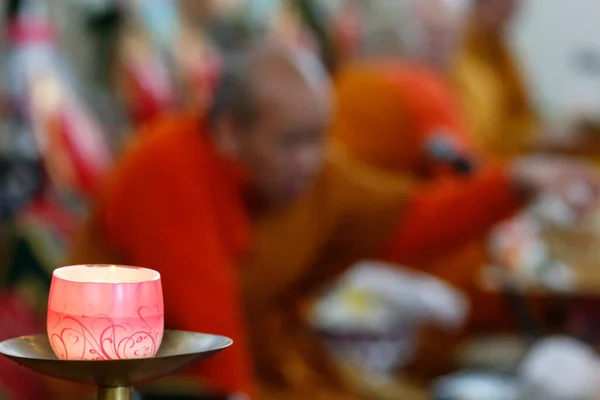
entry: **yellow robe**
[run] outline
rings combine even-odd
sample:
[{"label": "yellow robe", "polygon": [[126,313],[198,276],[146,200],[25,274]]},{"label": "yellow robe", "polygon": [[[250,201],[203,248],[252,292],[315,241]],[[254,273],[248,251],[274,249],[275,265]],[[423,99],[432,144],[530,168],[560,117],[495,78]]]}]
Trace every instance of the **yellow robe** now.
[{"label": "yellow robe", "polygon": [[457,94],[460,99],[473,138],[488,154],[509,157],[529,151],[533,147],[537,133],[537,118],[527,97],[526,88],[520,75],[516,61],[503,37],[487,34],[475,21],[468,33],[465,45],[457,61],[453,74]]}]

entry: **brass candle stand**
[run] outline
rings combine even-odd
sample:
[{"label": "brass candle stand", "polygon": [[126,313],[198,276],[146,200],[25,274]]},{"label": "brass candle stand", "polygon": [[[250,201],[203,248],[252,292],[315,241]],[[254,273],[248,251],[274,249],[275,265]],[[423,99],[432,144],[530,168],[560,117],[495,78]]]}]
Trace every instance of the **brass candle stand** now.
[{"label": "brass candle stand", "polygon": [[0,353],[21,365],[38,372],[52,377],[78,383],[90,384],[98,387],[97,400],[134,400],[133,385],[167,376],[193,364],[201,362],[211,357],[231,345],[233,341],[227,337],[197,333],[165,330],[161,347],[154,358],[114,360],[86,361],[62,360],[57,359],[50,345],[47,335],[39,335],[27,336],[6,340],[0,344]]}]

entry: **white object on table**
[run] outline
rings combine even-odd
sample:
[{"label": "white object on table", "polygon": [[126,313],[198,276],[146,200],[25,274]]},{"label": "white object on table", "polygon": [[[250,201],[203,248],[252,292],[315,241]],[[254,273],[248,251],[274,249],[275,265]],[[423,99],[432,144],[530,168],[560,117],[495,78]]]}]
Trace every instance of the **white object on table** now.
[{"label": "white object on table", "polygon": [[600,362],[592,347],[566,336],[556,336],[537,342],[522,363],[519,374],[526,389],[535,398],[542,398],[550,400],[591,400],[596,399],[600,388]]}]

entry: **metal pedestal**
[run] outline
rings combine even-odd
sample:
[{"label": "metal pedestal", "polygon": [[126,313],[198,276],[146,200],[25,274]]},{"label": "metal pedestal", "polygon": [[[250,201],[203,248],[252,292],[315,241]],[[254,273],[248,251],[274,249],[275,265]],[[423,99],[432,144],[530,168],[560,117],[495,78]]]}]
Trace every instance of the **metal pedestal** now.
[{"label": "metal pedestal", "polygon": [[57,359],[51,348],[47,335],[39,335],[27,336],[11,339],[0,343],[0,353],[21,365],[49,376],[78,383],[92,384],[98,387],[98,400],[133,400],[133,385],[157,379],[174,373],[193,364],[201,362],[211,357],[231,345],[233,341],[227,337],[179,331],[165,331],[162,344],[156,356],[152,358],[119,360],[82,361],[64,360]]}]

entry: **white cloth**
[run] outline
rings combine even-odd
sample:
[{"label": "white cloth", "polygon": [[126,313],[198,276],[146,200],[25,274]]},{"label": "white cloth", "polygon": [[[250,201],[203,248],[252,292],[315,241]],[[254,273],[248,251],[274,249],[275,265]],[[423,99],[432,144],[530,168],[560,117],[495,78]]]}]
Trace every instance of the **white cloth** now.
[{"label": "white cloth", "polygon": [[585,344],[568,337],[557,336],[540,341],[534,346],[524,360],[520,369],[520,376],[524,386],[533,398],[542,398],[550,400],[596,400],[600,386],[600,363],[593,349]]},{"label": "white cloth", "polygon": [[385,376],[411,359],[416,346],[418,328],[425,322],[433,322],[445,328],[451,329],[459,326],[463,322],[468,310],[467,302],[461,294],[435,278],[422,274],[401,270],[396,266],[378,262],[365,261],[358,264],[347,273],[332,290],[325,295],[317,304],[312,315],[312,321],[315,326],[332,335],[329,345],[334,357],[357,365],[364,370]]},{"label": "white cloth", "polygon": [[[360,262],[346,274],[335,288],[318,304],[314,314],[316,324],[331,326],[339,324],[350,330],[353,326],[357,331],[366,326],[380,323],[386,325],[393,324],[405,320],[417,325],[423,322],[434,322],[442,327],[452,329],[462,324],[468,312],[468,302],[461,293],[439,280],[431,276],[406,270],[384,263],[373,261]],[[353,308],[344,302],[348,293],[363,293],[364,307]]]}]

